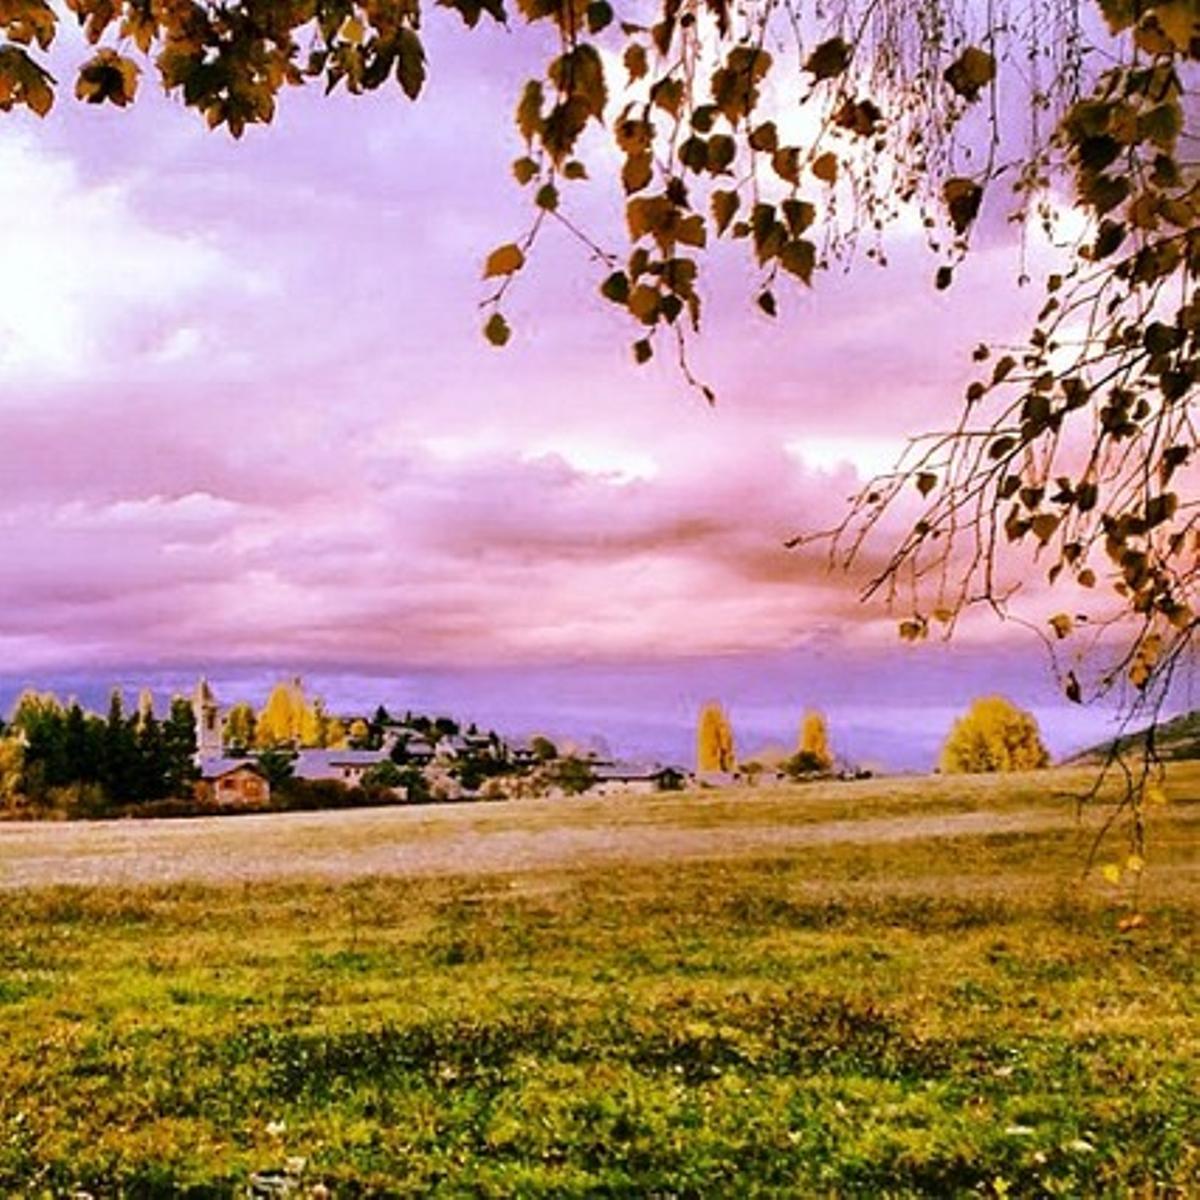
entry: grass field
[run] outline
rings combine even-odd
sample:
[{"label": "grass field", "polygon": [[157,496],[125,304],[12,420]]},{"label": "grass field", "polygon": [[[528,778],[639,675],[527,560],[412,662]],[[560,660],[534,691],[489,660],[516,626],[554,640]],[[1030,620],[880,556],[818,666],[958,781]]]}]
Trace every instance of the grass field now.
[{"label": "grass field", "polygon": [[[1148,924],[1122,934],[1116,922],[1130,911],[1128,884],[1079,875],[1086,836],[1070,822],[985,833],[922,824],[926,836],[790,840],[799,827],[976,812],[1054,814],[1084,776],[1053,772],[1012,781],[880,781],[732,795],[436,810],[396,823],[350,825],[172,822],[137,845],[148,855],[168,846],[177,861],[259,839],[288,875],[287,845],[307,861],[360,853],[371,836],[415,853],[427,840],[551,836],[566,826],[614,836],[621,851],[603,863],[571,858],[508,871],[501,855],[469,873],[188,882],[130,886],[12,887],[28,860],[53,858],[53,835],[70,831],[0,831],[0,867],[11,875],[0,906],[0,1195],[242,1195],[253,1173],[289,1169],[297,1194],[370,1195],[1179,1195],[1200,1194],[1200,1056],[1197,1038],[1200,771],[1180,768],[1171,779],[1171,804],[1152,812],[1149,861],[1138,905]],[[670,860],[654,848],[683,830],[710,832],[712,851]]]}]

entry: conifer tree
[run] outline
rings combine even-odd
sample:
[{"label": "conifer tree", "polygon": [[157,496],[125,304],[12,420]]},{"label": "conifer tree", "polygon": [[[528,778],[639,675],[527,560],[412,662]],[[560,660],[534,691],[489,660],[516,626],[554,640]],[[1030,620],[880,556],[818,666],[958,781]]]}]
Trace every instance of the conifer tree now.
[{"label": "conifer tree", "polygon": [[166,795],[182,798],[188,794],[197,775],[195,760],[197,749],[195,717],[191,703],[184,697],[176,696],[172,698],[169,715],[163,729],[164,746],[167,769],[165,779]]},{"label": "conifer tree", "polygon": [[100,779],[110,800],[120,802],[134,800],[138,787],[138,759],[135,732],[137,718],[129,719],[125,717],[122,693],[118,688],[112,692],[103,732]]}]

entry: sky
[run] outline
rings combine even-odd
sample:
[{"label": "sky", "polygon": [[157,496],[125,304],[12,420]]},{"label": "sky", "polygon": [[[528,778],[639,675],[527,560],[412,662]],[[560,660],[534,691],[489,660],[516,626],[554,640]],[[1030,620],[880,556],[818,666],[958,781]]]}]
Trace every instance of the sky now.
[{"label": "sky", "polygon": [[[995,220],[947,293],[932,288],[935,266],[912,222],[892,232],[886,271],[862,261],[785,296],[776,323],[754,310],[755,274],[737,255],[715,255],[707,323],[692,364],[720,397],[710,408],[666,360],[634,367],[627,322],[596,295],[597,270],[569,235],[550,227],[506,308],[515,338],[499,352],[480,337],[481,264],[489,250],[524,230],[529,210],[507,167],[522,149],[507,114],[539,47],[490,29],[464,38],[448,19],[431,22],[431,81],[415,107],[395,91],[357,98],[288,92],[274,124],[234,143],[147,86],[130,112],[84,107],[64,98],[44,123],[20,112],[0,117],[0,482],[0,704],[26,686],[55,687],[99,702],[110,683],[184,689],[202,671],[226,698],[262,699],[272,679],[299,673],[334,706],[433,706],[509,730],[602,738],[618,754],[687,760],[698,705],[712,696],[727,702],[742,746],[792,741],[803,709],[821,706],[846,757],[892,767],[928,767],[954,715],[975,695],[1000,689],[1037,712],[1058,753],[1092,742],[1103,718],[1061,703],[1040,642],[1025,629],[970,622],[954,644],[900,645],[894,615],[856,599],[863,577],[828,573],[820,551],[785,551],[788,536],[830,526],[864,477],[889,465],[909,435],[953,420],[978,341],[1018,337],[1039,298],[1010,286],[1020,267],[1016,243]],[[600,239],[613,237],[620,195],[601,158],[590,182],[574,186],[571,211]]]}]

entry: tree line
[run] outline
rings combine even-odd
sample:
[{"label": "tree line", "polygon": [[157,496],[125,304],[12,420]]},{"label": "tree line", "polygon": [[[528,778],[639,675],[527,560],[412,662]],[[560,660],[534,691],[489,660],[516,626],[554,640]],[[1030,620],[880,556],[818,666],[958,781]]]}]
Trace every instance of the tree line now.
[{"label": "tree line", "polygon": [[143,692],[135,710],[127,714],[122,691],[114,689],[105,715],[88,712],[75,700],[63,703],[52,693],[25,692],[18,700],[8,723],[0,722],[0,804],[10,808],[25,806],[64,808],[94,813],[119,804],[148,802],[188,794],[195,779],[196,730],[191,703],[182,697],[173,697],[166,717],[157,718],[149,692]]},{"label": "tree line", "polygon": [[[1005,698],[997,695],[978,698],[954,724],[941,748],[936,770],[945,774],[1002,772],[1038,769],[1049,765],[1050,756],[1042,740],[1035,716]],[[752,780],[764,771],[766,764],[755,759],[738,762],[732,725],[724,706],[712,700],[701,709],[697,734],[697,770],[701,775],[730,774],[738,769]],[[825,715],[814,708],[804,713],[794,751],[778,761],[778,770],[794,779],[831,775],[836,765]]]}]

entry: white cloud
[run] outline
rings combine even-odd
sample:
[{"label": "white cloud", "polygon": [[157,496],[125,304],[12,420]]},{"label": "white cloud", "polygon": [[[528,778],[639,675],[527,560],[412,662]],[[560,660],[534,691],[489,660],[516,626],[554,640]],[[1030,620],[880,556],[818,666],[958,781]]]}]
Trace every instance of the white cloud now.
[{"label": "white cloud", "polygon": [[6,282],[0,293],[0,379],[48,381],[96,380],[118,367],[127,373],[131,359],[179,358],[194,353],[203,340],[199,329],[171,325],[174,307],[211,288],[242,288],[253,281],[206,240],[161,232],[137,214],[128,185],[113,183],[90,187],[72,160],[37,149],[30,137],[9,133],[0,142],[0,231]]}]

